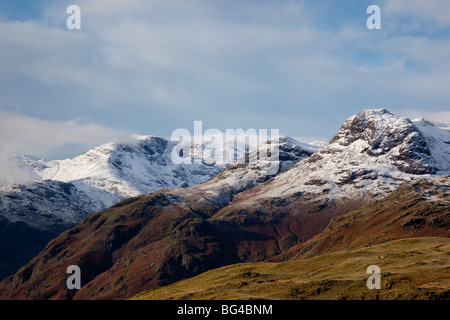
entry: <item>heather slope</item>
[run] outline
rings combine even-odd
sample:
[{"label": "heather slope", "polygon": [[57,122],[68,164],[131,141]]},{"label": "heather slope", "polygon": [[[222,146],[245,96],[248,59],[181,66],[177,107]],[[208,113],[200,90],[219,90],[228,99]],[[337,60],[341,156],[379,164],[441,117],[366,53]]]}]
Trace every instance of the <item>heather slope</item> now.
[{"label": "heather slope", "polygon": [[286,252],[274,258],[273,261],[305,258],[346,249],[350,249],[380,243],[394,239],[435,236],[450,238],[450,176],[442,176],[437,178],[418,180],[402,185],[393,192],[384,198],[356,210],[347,213],[332,220],[328,226],[322,232],[306,242],[293,246]]},{"label": "heather slope", "polygon": [[[450,238],[428,237],[426,238],[414,238],[390,241],[377,245],[325,254],[317,257],[302,260],[274,263],[267,262],[238,264],[211,270],[193,278],[178,282],[171,285],[140,293],[132,298],[138,300],[155,300],[178,299],[188,300],[217,299],[232,300],[243,299],[247,300],[260,299],[284,299],[339,300],[343,299],[392,300],[450,299],[450,276],[448,272],[450,249]],[[369,276],[366,272],[369,265],[377,265],[381,271],[381,289],[368,289],[366,283]]]},{"label": "heather slope", "polygon": [[[323,231],[309,240],[291,247],[282,253],[261,263],[247,264],[239,264],[210,271],[196,277],[137,295],[135,299],[340,299],[344,298],[349,299],[435,299],[450,298],[450,277],[448,270],[450,263],[450,175],[429,179],[418,180],[403,185],[384,198],[333,219]],[[378,265],[382,269],[383,277],[383,290],[373,291],[366,289],[364,280],[368,277],[363,269],[372,264]]]}]

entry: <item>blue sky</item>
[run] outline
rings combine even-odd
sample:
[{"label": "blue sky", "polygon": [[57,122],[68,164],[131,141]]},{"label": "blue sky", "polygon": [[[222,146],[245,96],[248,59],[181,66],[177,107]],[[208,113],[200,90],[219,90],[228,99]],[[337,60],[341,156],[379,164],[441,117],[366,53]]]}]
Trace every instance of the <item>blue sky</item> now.
[{"label": "blue sky", "polygon": [[[234,129],[279,129],[282,134],[309,139],[330,139],[345,119],[365,108],[386,108],[399,115],[413,117],[424,116],[433,120],[450,121],[450,1],[444,0],[369,0],[318,1],[204,0],[141,0],[51,1],[3,0],[0,6],[0,153],[24,153],[47,158],[59,158],[76,155],[83,149],[132,133],[148,134],[169,137],[176,128],[193,129],[194,120],[203,120],[203,128]],[[81,30],[67,30],[66,25],[66,9],[71,3],[81,7]],[[367,7],[373,4],[381,7],[381,30],[366,29]]]}]

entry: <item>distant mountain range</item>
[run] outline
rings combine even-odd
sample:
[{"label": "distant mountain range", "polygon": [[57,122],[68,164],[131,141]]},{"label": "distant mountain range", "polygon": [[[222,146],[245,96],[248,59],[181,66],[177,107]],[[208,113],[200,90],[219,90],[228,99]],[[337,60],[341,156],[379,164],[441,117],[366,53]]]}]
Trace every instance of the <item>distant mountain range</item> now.
[{"label": "distant mountain range", "polygon": [[[203,161],[199,164],[177,164],[172,161],[171,153],[178,142],[170,141],[159,137],[135,135],[126,141],[107,143],[89,150],[76,157],[63,160],[48,160],[25,156],[16,156],[16,163],[35,177],[34,181],[18,183],[4,183],[0,185],[0,279],[15,272],[21,266],[43,249],[50,239],[55,237],[65,230],[76,225],[88,215],[106,208],[125,198],[156,191],[162,188],[183,188],[201,183],[220,173],[227,165],[216,160],[211,154],[212,143],[205,143],[201,146],[183,144],[185,155],[190,156],[201,152]],[[309,155],[319,148],[301,143],[289,138],[283,138],[284,144],[288,143],[293,149],[303,156],[303,149],[295,145],[300,145],[307,150],[305,154]],[[293,153],[289,159],[281,159],[282,168],[292,165],[300,159]],[[236,145],[231,151],[241,154],[245,154],[243,145]]]},{"label": "distant mountain range", "polygon": [[[450,172],[450,132],[448,126],[421,120],[414,121],[394,115],[383,108],[362,111],[346,120],[329,144],[318,150],[309,150],[292,139],[284,137],[279,138],[280,164],[278,172],[270,176],[262,174],[267,163],[261,161],[232,164],[199,183],[183,188],[180,182],[172,188],[167,188],[123,200],[106,209],[90,215],[76,226],[64,232],[46,246],[44,250],[12,276],[0,283],[0,298],[15,299],[118,299],[129,298],[142,291],[170,284],[222,266],[245,262],[280,261],[305,258],[345,249],[374,245],[381,242],[414,237],[448,237],[449,221],[448,176]],[[101,185],[100,192],[111,192],[113,179],[95,179],[85,173],[89,165],[83,165],[83,170],[56,171],[56,165],[44,164],[36,167],[36,172],[60,172],[65,177],[73,175],[89,186]],[[82,273],[82,288],[76,291],[67,289],[65,268],[72,264],[79,265]],[[145,184],[145,180],[125,179],[113,190],[131,190]],[[123,174],[123,168],[130,168],[130,160],[122,160],[113,167]],[[268,149],[275,142],[267,141]],[[252,158],[252,150],[245,157]],[[159,152],[156,161],[165,152]]]}]

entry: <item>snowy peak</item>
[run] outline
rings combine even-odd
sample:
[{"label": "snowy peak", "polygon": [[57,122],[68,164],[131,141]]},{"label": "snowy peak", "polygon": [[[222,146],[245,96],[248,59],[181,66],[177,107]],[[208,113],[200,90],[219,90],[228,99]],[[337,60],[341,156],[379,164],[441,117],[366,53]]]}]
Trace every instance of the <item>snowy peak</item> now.
[{"label": "snowy peak", "polygon": [[344,123],[339,130],[331,140],[330,143],[334,143],[336,142],[343,146],[347,146],[357,140],[364,140],[373,145],[375,141],[379,141],[382,136],[390,133],[391,128],[399,126],[399,125],[404,126],[409,124],[408,119],[396,117],[385,109],[364,109],[356,115],[349,117]]},{"label": "snowy peak", "polygon": [[[245,189],[256,185],[288,169],[300,161],[312,155],[319,148],[314,146],[304,144],[292,138],[281,135],[278,139],[270,139],[263,143],[257,148],[251,150],[235,163],[230,165],[222,172],[199,187],[203,189],[211,189],[211,185],[216,187],[212,189],[228,189],[233,190],[233,193],[240,192]],[[274,153],[276,148],[278,159],[275,163],[260,158],[261,153]],[[277,170],[272,170],[274,168]]]},{"label": "snowy peak", "polygon": [[[265,174],[263,169],[272,164],[262,161],[230,164],[223,175],[219,175],[226,167],[216,163],[213,158],[208,158],[200,164],[188,163],[175,164],[172,159],[172,152],[177,143],[160,137],[152,136],[135,135],[126,140],[110,142],[93,148],[73,158],[60,160],[51,160],[39,159],[27,156],[20,156],[16,159],[37,177],[36,181],[29,182],[25,192],[18,188],[9,190],[8,184],[0,187],[0,199],[5,193],[6,201],[0,201],[0,209],[4,208],[4,214],[10,211],[5,206],[10,203],[6,200],[13,197],[19,197],[29,210],[21,218],[10,216],[11,221],[38,221],[32,225],[53,223],[56,218],[73,223],[90,213],[109,207],[121,199],[153,192],[163,188],[184,188],[189,186],[198,185],[211,179],[211,183],[206,188],[215,187],[228,190],[232,193],[251,187],[268,179],[277,173],[286,170],[297,162],[312,154],[316,147],[303,144],[288,137],[280,137],[279,141],[267,141],[260,146],[260,150],[278,146],[279,162],[279,170],[272,175]],[[72,192],[71,204],[57,209],[53,206],[46,205],[40,206],[40,197],[39,188],[52,186],[52,197],[56,199],[67,197],[65,191],[70,185]],[[202,146],[190,145],[183,146],[185,154],[189,156],[202,153],[208,156],[209,152],[202,152],[213,146],[206,142]],[[34,213],[46,213],[49,208],[48,223]],[[243,159],[247,159],[259,149],[254,149],[249,151]],[[21,208],[16,208],[10,212],[19,212]]]},{"label": "snowy peak", "polygon": [[436,174],[443,175],[450,174],[450,125],[443,123],[434,123],[422,118],[422,119],[413,120],[413,122],[423,135],[425,139],[432,156],[435,162]]},{"label": "snowy peak", "polygon": [[[287,170],[295,164],[311,155],[318,147],[303,144],[289,137],[282,136],[277,138],[267,140],[256,148],[249,151],[236,162],[226,167],[222,172],[203,183],[189,188],[179,189],[175,191],[185,199],[189,199],[191,209],[194,205],[199,210],[204,210],[209,207],[208,212],[214,212],[226,206],[231,202],[235,195],[252,188]],[[274,154],[276,151],[278,155],[278,161],[272,161],[260,155],[266,153],[270,153]]]},{"label": "snowy peak", "polygon": [[367,110],[363,110],[356,115],[349,118],[342,126],[330,142],[330,144],[338,144],[345,147],[357,143],[365,146],[361,151],[370,156],[378,156],[385,155],[388,160],[402,172],[413,174],[430,174],[434,173],[438,170],[436,161],[432,158],[431,153],[424,136],[420,130],[416,127],[412,121],[407,118],[397,116],[384,109],[371,109]]},{"label": "snowy peak", "polygon": [[437,174],[442,175],[450,173],[450,132],[429,123],[415,123],[406,118],[397,116],[384,109],[364,110],[357,114],[348,118],[333,138],[330,143],[313,154],[258,188],[257,194],[253,199],[264,199],[276,196],[280,197],[290,197],[294,195],[309,194],[314,198],[320,196],[325,201],[341,201],[338,199],[371,199],[385,196],[403,183]]},{"label": "snowy peak", "polygon": [[[93,148],[74,158],[50,161],[36,159],[28,157],[22,157],[23,163],[34,169],[37,175],[43,179],[74,183],[83,189],[92,188],[102,190],[121,197],[135,196],[139,194],[153,192],[161,188],[174,187],[185,187],[203,182],[223,170],[223,166],[199,164],[176,164],[172,162],[171,153],[175,143],[159,137],[151,136],[140,136],[136,135],[125,141],[119,141],[107,143]],[[108,207],[113,203],[107,203]]]},{"label": "snowy peak", "polygon": [[[15,235],[14,240],[8,239],[13,245],[0,247],[0,256],[7,256],[5,248],[12,252],[24,252],[22,259],[18,262],[12,260],[0,266],[0,278],[16,270],[40,251],[48,240],[69,227],[74,225],[90,214],[113,205],[124,198],[146,193],[156,192],[163,188],[171,188],[183,196],[176,199],[189,199],[182,204],[189,208],[214,211],[228,204],[232,199],[234,194],[254,186],[272,177],[264,174],[262,169],[268,164],[262,161],[228,166],[225,174],[220,175],[225,166],[217,163],[211,155],[214,147],[206,142],[201,145],[187,144],[183,146],[183,154],[190,160],[199,155],[206,156],[201,163],[173,163],[172,154],[178,143],[154,136],[136,136],[127,140],[107,143],[91,149],[76,157],[69,159],[51,161],[24,156],[16,157],[20,165],[35,175],[37,179],[26,183],[0,184],[0,228]],[[294,140],[284,137],[279,142],[271,141],[262,145],[267,149],[279,143],[280,170],[284,170],[313,152],[296,146]],[[33,243],[43,243],[41,248],[38,244],[34,250],[30,250],[29,243],[22,240],[30,236]]]}]

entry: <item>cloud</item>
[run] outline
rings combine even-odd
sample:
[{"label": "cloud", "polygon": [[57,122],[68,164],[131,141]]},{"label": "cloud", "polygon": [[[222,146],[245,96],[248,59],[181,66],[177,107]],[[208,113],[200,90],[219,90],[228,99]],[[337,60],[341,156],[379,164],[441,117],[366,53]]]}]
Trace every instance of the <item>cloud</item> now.
[{"label": "cloud", "polygon": [[[74,152],[96,146],[115,139],[122,139],[130,135],[128,132],[107,127],[88,121],[80,119],[65,121],[57,121],[43,120],[10,112],[0,111],[0,182],[20,182],[34,180],[38,178],[29,168],[23,168],[14,156],[24,154],[39,157],[44,157],[50,154],[56,154],[68,156],[75,156]],[[66,145],[70,146],[70,152],[64,153]]]},{"label": "cloud", "polygon": [[129,133],[121,130],[117,130],[88,121],[80,119],[65,121],[59,121],[43,120],[10,112],[0,111],[0,154],[6,155],[15,154],[26,154],[40,157],[45,155],[52,151],[69,144],[88,146],[92,147],[111,140],[126,137]]},{"label": "cloud", "polygon": [[[425,25],[438,14],[437,21],[445,21],[445,14],[439,11],[442,2],[434,2],[433,9],[423,9],[419,1],[404,2],[390,1],[382,5],[382,30],[370,32],[365,26],[366,11],[361,9],[361,16],[346,16],[346,4],[337,14],[325,4],[316,5],[305,1],[282,1],[278,2],[244,1],[223,2],[202,0],[186,1],[153,0],[76,1],[82,11],[82,30],[72,32],[65,29],[65,4],[58,1],[44,13],[45,21],[0,22],[0,108],[18,111],[45,119],[67,119],[84,117],[144,134],[168,136],[175,128],[191,126],[194,120],[203,120],[207,126],[218,128],[277,128],[294,136],[332,136],[343,120],[368,105],[382,105],[389,109],[412,108],[428,105],[435,111],[441,110],[450,98],[446,85],[449,81],[448,42],[422,35],[401,33],[397,27],[405,24],[402,17],[415,16]],[[328,23],[322,21],[351,21],[348,25]],[[390,17],[396,18],[397,24],[389,26]]]}]

